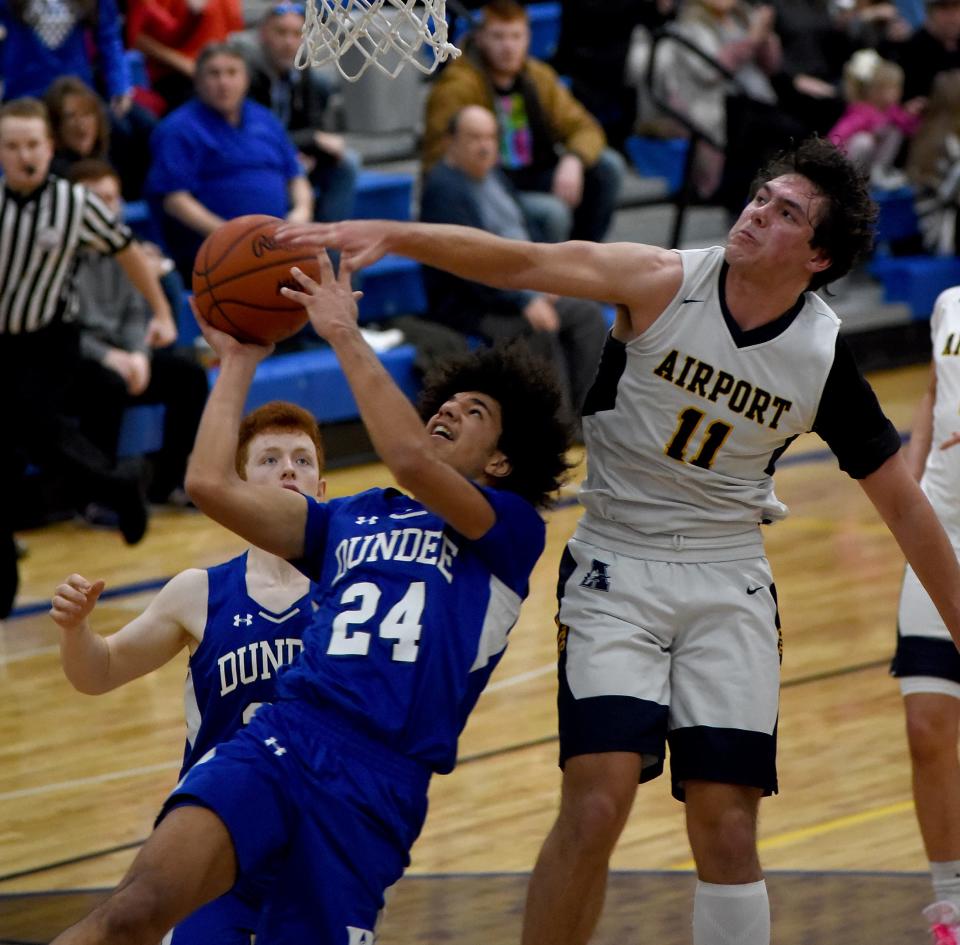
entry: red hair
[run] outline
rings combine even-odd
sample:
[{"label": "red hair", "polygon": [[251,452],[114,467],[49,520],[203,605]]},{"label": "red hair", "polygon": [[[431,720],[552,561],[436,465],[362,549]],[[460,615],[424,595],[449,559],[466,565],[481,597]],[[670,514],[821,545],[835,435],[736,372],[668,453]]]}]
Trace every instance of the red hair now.
[{"label": "red hair", "polygon": [[245,467],[249,456],[249,447],[252,440],[258,435],[267,431],[302,432],[310,438],[316,449],[319,471],[323,471],[325,464],[325,456],[321,432],[318,424],[313,415],[306,410],[292,403],[281,401],[272,401],[253,411],[244,418],[240,426],[235,462],[236,471],[241,478],[246,479]]},{"label": "red hair", "polygon": [[502,22],[512,22],[518,20],[528,21],[528,13],[525,7],[514,0],[491,0],[482,7],[482,25],[487,25],[490,21],[495,20]]}]

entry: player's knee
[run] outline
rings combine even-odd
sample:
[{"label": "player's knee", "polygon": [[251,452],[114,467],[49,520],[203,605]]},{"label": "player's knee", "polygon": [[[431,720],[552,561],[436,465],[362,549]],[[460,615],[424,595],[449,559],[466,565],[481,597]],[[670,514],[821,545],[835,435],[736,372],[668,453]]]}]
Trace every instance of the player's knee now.
[{"label": "player's knee", "polygon": [[615,792],[607,790],[603,785],[564,799],[558,823],[566,843],[584,855],[609,853],[617,839],[629,810],[631,799],[621,798]]},{"label": "player's knee", "polygon": [[739,806],[728,806],[701,812],[692,819],[689,812],[691,838],[695,852],[700,852],[702,858],[711,862],[727,864],[734,870],[746,865],[753,864],[757,858],[756,820],[751,811]]},{"label": "player's knee", "polygon": [[927,764],[947,758],[956,759],[956,732],[954,724],[933,711],[908,709],[906,719],[907,738],[911,757],[914,763]]}]

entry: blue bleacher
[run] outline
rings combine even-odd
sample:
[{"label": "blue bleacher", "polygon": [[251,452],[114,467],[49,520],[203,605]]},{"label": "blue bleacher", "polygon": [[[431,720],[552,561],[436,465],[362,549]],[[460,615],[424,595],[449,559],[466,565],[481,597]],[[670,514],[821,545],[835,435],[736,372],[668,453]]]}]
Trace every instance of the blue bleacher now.
[{"label": "blue bleacher", "polygon": [[361,325],[405,314],[421,314],[426,311],[427,302],[419,263],[403,257],[388,255],[360,272],[359,288],[365,293],[358,304]]},{"label": "blue bleacher", "polygon": [[562,14],[561,2],[538,2],[527,4],[527,11],[529,18],[531,31],[530,54],[536,58],[543,60],[550,60],[555,54],[559,40]]},{"label": "blue bleacher", "polygon": [[919,231],[915,207],[915,198],[913,189],[909,185],[892,190],[873,190],[871,194],[879,209],[876,230],[876,242],[881,244],[904,239],[916,235]]},{"label": "blue bleacher", "polygon": [[960,258],[952,256],[947,257],[922,255],[897,257],[878,255],[869,264],[869,271],[883,284],[885,302],[904,302],[909,308],[913,318],[922,320],[930,317],[936,297],[945,289],[960,283]]},{"label": "blue bleacher", "polygon": [[407,221],[412,219],[414,177],[410,174],[381,172],[366,170],[358,173],[353,213],[353,217],[360,219],[387,219]]},{"label": "blue bleacher", "polygon": [[[258,365],[246,405],[247,412],[275,399],[291,401],[310,411],[321,424],[356,420],[359,415],[357,405],[332,350],[323,348],[273,356]],[[164,408],[158,404],[129,407],[124,416],[118,443],[118,455],[122,457],[152,452],[160,448],[163,436]],[[420,382],[414,369],[415,347],[404,344],[378,355],[390,375],[409,399],[415,400],[419,392]],[[218,370],[214,367],[208,372],[211,386],[216,378]]]},{"label": "blue bleacher", "polygon": [[[548,61],[555,55],[560,35],[562,8],[561,2],[535,2],[526,4],[530,25],[531,35],[529,51],[530,55],[541,60]],[[451,41],[458,45],[474,22],[479,22],[480,10],[472,12],[470,17],[457,17],[453,22],[450,33]]]},{"label": "blue bleacher", "polygon": [[689,140],[685,138],[657,138],[645,136],[633,135],[625,140],[625,149],[635,169],[644,177],[664,178],[668,194],[676,194],[681,188]]}]

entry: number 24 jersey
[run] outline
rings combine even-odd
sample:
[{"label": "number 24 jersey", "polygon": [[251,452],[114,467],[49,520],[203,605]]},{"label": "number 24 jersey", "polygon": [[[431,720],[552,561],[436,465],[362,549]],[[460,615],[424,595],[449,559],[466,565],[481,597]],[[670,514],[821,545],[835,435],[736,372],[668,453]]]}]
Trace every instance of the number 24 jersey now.
[{"label": "number 24 jersey", "polygon": [[501,656],[528,589],[529,576],[544,546],[545,524],[531,504],[511,492],[481,488],[497,514],[494,526],[478,540],[468,540],[421,504],[394,489],[375,489],[324,504],[310,500],[303,558],[294,563],[320,587],[319,609],[304,639],[305,650],[295,666],[280,676],[280,697],[307,699],[349,730],[350,726],[441,773],[453,769],[457,739],[470,711]]}]

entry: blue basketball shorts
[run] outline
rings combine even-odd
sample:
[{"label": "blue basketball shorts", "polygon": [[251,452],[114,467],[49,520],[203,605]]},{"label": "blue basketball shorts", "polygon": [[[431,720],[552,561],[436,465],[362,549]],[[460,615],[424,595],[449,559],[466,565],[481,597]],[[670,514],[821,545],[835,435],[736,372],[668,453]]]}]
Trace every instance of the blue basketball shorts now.
[{"label": "blue basketball shorts", "polygon": [[399,879],[409,862],[409,853],[426,816],[429,770],[358,734],[333,725],[313,708],[290,701],[262,707],[247,727],[190,770],[168,799],[165,810],[190,803],[208,807],[222,820],[231,835],[238,863],[238,889],[267,870],[270,878],[256,932],[257,945],[304,945],[309,942],[330,945],[371,945],[385,890]]}]

